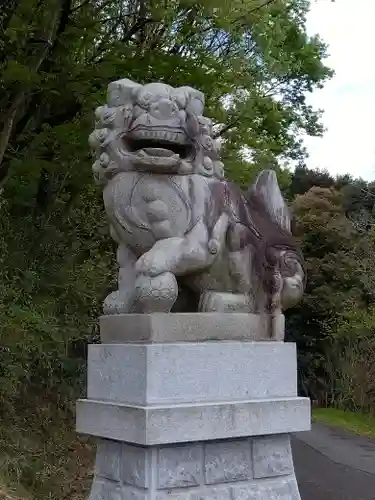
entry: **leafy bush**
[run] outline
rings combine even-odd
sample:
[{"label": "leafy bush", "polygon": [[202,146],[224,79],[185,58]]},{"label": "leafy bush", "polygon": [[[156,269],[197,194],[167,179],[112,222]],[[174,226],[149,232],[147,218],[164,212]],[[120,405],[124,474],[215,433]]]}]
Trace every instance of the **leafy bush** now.
[{"label": "leafy bush", "polygon": [[328,376],[327,383],[327,404],[342,409],[354,411],[374,412],[375,404],[375,307],[367,311],[355,309],[346,312],[331,332],[331,341],[327,354],[326,363]]}]

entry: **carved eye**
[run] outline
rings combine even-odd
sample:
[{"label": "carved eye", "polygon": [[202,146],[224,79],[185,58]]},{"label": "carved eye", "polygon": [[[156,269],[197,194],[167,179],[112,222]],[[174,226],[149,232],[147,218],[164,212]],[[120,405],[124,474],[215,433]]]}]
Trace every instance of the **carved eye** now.
[{"label": "carved eye", "polygon": [[140,95],[138,99],[138,105],[142,107],[143,108],[148,108],[151,103],[154,99],[155,96],[150,92],[145,92],[145,93]]}]

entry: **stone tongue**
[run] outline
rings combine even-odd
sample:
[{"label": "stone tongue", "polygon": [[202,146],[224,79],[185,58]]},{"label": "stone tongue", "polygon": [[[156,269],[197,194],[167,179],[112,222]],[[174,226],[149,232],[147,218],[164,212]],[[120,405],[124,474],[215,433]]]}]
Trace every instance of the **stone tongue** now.
[{"label": "stone tongue", "polygon": [[168,149],[162,148],[157,148],[149,147],[147,148],[143,148],[143,150],[147,155],[152,156],[168,157],[175,156],[179,156],[172,151]]}]

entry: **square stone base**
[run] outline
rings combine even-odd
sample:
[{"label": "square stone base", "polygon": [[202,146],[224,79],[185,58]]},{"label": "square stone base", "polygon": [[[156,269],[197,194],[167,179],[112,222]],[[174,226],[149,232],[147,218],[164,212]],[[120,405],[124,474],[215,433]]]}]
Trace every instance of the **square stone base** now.
[{"label": "square stone base", "polygon": [[228,500],[301,500],[295,478],[289,434],[190,443],[186,444],[144,447],[108,440],[99,440],[98,445],[95,475],[90,500]]},{"label": "square stone base", "polygon": [[[90,347],[88,365],[88,398],[77,403],[77,431],[98,438],[96,469],[90,500],[300,500],[291,454],[290,433],[308,430],[310,426],[310,400],[297,396],[296,346],[272,341],[267,336],[269,318],[254,315],[205,313],[201,314],[117,315],[101,317],[101,337],[103,344]],[[277,324],[278,335],[273,340],[284,338],[283,315],[279,316]]]}]

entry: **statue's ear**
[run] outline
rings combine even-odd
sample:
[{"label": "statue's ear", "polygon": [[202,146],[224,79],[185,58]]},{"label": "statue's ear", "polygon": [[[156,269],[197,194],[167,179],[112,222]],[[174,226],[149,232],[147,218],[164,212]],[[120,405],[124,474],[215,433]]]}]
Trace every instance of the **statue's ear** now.
[{"label": "statue's ear", "polygon": [[255,194],[262,203],[265,209],[274,220],[284,229],[290,232],[291,230],[291,212],[284,199],[279,187],[276,174],[273,170],[263,170],[257,177],[253,184],[249,188],[249,194]]}]

